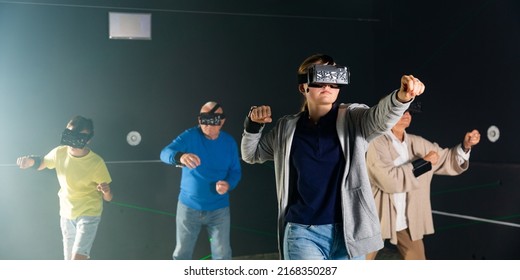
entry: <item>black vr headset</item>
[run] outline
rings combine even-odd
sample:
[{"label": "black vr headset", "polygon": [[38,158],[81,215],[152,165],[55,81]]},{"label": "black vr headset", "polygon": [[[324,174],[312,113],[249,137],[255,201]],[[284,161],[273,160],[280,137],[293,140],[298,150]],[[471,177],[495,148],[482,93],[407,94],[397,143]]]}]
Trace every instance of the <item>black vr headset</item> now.
[{"label": "black vr headset", "polygon": [[348,67],[343,66],[314,64],[309,68],[307,74],[298,74],[298,83],[301,84],[306,83],[310,86],[318,84],[319,86],[320,84],[337,85],[339,87],[349,84],[350,80],[350,73]]},{"label": "black vr headset", "polygon": [[220,113],[215,113],[215,112],[219,107],[220,109],[220,105],[217,103],[209,112],[205,113],[200,113],[199,116],[200,124],[205,125],[216,126],[220,125],[222,119],[225,119],[225,115]]},{"label": "black vr headset", "polygon": [[88,141],[92,138],[93,134],[94,133],[85,134],[87,133],[82,133],[70,130],[71,129],[65,129],[62,133],[61,141],[60,145],[66,145],[75,148],[84,148]]}]

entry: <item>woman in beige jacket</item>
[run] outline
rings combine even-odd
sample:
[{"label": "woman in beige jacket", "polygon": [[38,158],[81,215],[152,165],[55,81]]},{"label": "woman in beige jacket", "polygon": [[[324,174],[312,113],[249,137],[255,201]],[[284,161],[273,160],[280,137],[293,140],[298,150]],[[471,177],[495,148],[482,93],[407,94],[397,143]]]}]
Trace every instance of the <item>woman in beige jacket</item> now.
[{"label": "woman in beige jacket", "polygon": [[[463,142],[451,148],[442,148],[437,144],[415,135],[407,134],[405,130],[411,123],[413,113],[420,112],[420,105],[412,103],[409,109],[389,132],[377,138],[370,143],[367,153],[367,165],[373,193],[381,225],[381,231],[383,240],[390,239],[391,243],[396,245],[398,250],[404,259],[426,259],[422,236],[434,233],[430,200],[430,186],[433,175],[447,175],[452,176],[461,174],[468,169],[470,149],[480,141],[480,133],[476,130],[466,133]],[[367,259],[375,259],[377,251],[367,255]]]}]

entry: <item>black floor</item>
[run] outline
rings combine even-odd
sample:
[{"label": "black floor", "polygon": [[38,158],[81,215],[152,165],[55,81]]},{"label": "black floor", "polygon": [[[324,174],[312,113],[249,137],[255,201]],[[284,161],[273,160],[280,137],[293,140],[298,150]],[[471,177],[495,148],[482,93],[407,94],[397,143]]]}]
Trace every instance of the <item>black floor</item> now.
[{"label": "black floor", "polygon": [[[400,260],[402,259],[396,248],[392,244],[384,246],[386,247],[379,251],[376,257],[376,260]],[[260,254],[245,256],[234,257],[233,259],[238,260],[279,260],[279,254],[277,253],[266,253],[264,254]]]}]

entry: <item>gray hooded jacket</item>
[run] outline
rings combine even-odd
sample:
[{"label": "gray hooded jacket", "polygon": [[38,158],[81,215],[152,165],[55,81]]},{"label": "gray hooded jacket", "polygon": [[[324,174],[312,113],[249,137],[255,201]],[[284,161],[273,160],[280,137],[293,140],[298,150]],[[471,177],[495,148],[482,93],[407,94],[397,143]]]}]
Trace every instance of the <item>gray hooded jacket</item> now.
[{"label": "gray hooded jacket", "polygon": [[[394,126],[412,102],[402,103],[396,99],[397,90],[380,100],[376,106],[370,108],[363,104],[340,104],[336,126],[339,139],[341,143],[346,162],[341,189],[342,212],[345,243],[351,258],[361,256],[383,248],[383,241],[380,231],[380,226],[366,168],[365,157],[369,142]],[[251,164],[273,160],[274,164],[278,205],[278,242],[280,257],[283,251],[282,247],[285,224],[284,218],[288,204],[289,186],[289,168],[291,145],[297,122],[302,113],[281,117],[273,129],[262,135],[263,126],[259,133],[250,133],[244,130],[241,142],[241,156],[244,161]]]}]

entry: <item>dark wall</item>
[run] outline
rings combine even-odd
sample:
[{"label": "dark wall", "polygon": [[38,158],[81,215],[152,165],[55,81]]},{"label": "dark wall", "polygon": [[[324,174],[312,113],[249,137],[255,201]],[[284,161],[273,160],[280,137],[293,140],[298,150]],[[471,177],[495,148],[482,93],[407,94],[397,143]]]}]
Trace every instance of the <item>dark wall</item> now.
[{"label": "dark wall", "polygon": [[[196,115],[202,104],[210,100],[220,101],[228,117],[224,129],[240,140],[243,119],[251,105],[268,104],[273,107],[275,118],[298,110],[302,101],[296,87],[296,68],[304,58],[316,52],[328,53],[352,69],[352,84],[341,92],[340,101],[372,104],[385,94],[398,87],[401,74],[414,74],[426,83],[427,91],[421,98],[425,112],[415,118],[409,132],[420,134],[446,147],[459,143],[466,131],[476,128],[485,136],[490,124],[500,127],[501,138],[493,144],[484,138],[472,153],[470,170],[459,177],[435,177],[432,191],[451,189],[458,192],[432,195],[432,207],[437,211],[516,223],[519,211],[516,188],[519,152],[514,118],[519,60],[518,5],[515,1],[391,1],[328,1],[317,4],[313,1],[191,1],[68,1],[48,1],[0,1],[0,124],[3,131],[0,146],[0,259],[62,259],[58,216],[57,180],[53,171],[19,170],[14,164],[18,155],[44,154],[55,146],[67,121],[76,113],[93,118],[96,132],[91,148],[106,160],[113,178],[114,202],[105,204],[104,216],[92,253],[93,259],[170,259],[175,243],[175,212],[180,170],[157,162],[160,150],[186,128],[196,125]],[[272,166],[243,164],[243,179],[232,195],[232,244],[235,256],[276,252],[276,202]],[[514,237],[519,231],[513,226],[481,222],[435,214],[436,234],[426,238],[428,257],[435,259],[518,258]],[[108,40],[108,12],[144,12],[152,14],[152,40]],[[202,233],[194,258],[204,258],[209,255],[207,236]],[[127,145],[126,134],[133,130],[141,132],[142,142],[137,146]]]},{"label": "dark wall", "polygon": [[[416,115],[408,132],[421,135],[445,147],[451,147],[461,142],[465,133],[477,128],[483,136],[480,143],[472,151],[469,171],[457,177],[435,176],[432,187],[432,207],[435,211],[434,218],[436,233],[425,238],[427,257],[434,259],[520,259],[517,238],[520,225],[520,214],[518,182],[520,150],[518,144],[520,136],[516,119],[517,106],[520,102],[518,78],[520,73],[520,58],[517,51],[520,47],[520,37],[518,33],[520,25],[520,4],[516,1],[420,1],[386,1],[379,7],[384,10],[380,32],[376,37],[376,56],[378,88],[384,88],[393,83],[400,73],[413,73],[426,84],[426,93],[420,97],[424,113]],[[499,128],[500,134],[498,141],[492,143],[487,136],[488,128],[493,125]]]},{"label": "dark wall", "polygon": [[[94,259],[170,259],[175,243],[175,207],[179,190],[180,170],[158,162],[159,151],[185,129],[195,125],[199,109],[206,101],[213,100],[221,103],[228,117],[224,129],[240,140],[243,120],[251,105],[272,104],[275,116],[296,112],[301,102],[296,83],[296,69],[303,59],[316,52],[328,53],[354,70],[352,89],[361,100],[374,92],[374,26],[381,23],[374,15],[372,1],[330,1],[317,10],[313,1],[286,1],[281,5],[276,1],[228,1],[224,4],[208,1],[70,1],[65,5],[57,1],[9,2],[0,1],[0,120],[3,133],[0,139],[0,189],[0,229],[4,241],[0,241],[0,259],[58,259],[62,258],[58,216],[57,181],[53,171],[19,170],[14,164],[18,156],[29,154],[45,154],[59,142],[59,135],[71,117],[78,114],[94,119],[95,135],[91,147],[106,160],[113,179],[114,202],[105,204],[104,216],[92,253]],[[268,166],[250,166],[243,163],[243,179],[232,195],[232,244],[235,256],[276,252],[276,206],[272,168]],[[108,12],[144,12],[152,14],[152,40],[109,40],[108,35]],[[195,253],[195,258],[203,258],[209,255],[207,236],[203,233]],[[126,141],[126,133],[136,130],[143,136],[139,146],[129,146]]]}]

